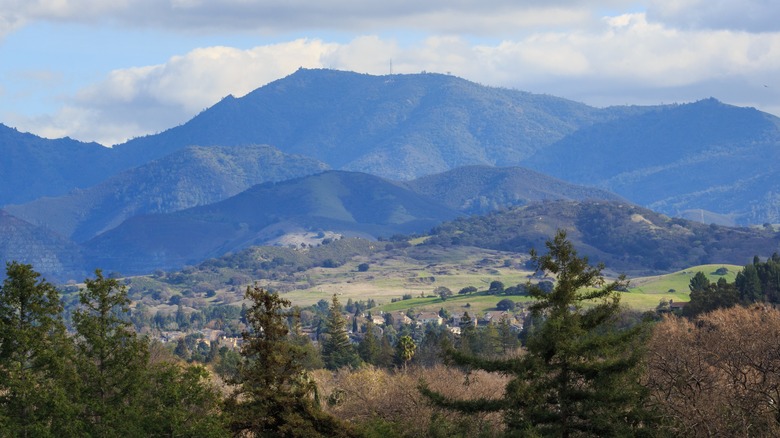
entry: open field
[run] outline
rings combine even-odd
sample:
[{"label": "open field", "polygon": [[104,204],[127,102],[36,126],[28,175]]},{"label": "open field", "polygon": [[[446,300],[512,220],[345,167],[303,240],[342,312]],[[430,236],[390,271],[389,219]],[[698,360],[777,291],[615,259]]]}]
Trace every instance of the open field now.
[{"label": "open field", "polygon": [[[407,257],[392,257],[377,262],[368,261],[372,266],[368,272],[357,272],[356,265],[364,261],[359,260],[335,269],[318,268],[306,272],[315,285],[286,293],[285,297],[300,305],[310,305],[321,299],[329,300],[336,293],[341,302],[374,299],[380,310],[387,311],[405,310],[412,308],[419,310],[438,310],[482,312],[495,309],[496,303],[507,296],[471,294],[467,295],[457,295],[459,290],[467,286],[474,286],[480,291],[486,290],[492,280],[498,280],[509,286],[526,283],[533,273],[522,267],[505,267],[505,260],[512,260],[517,254],[481,251],[460,253],[466,257],[455,262],[448,261],[429,263]],[[692,267],[682,271],[664,275],[630,279],[629,292],[622,293],[621,300],[627,307],[641,311],[654,309],[661,300],[688,301],[688,285],[691,278],[701,270],[714,282],[721,277],[714,272],[723,266],[729,271],[722,277],[731,283],[742,266],[714,264]],[[438,285],[452,289],[454,295],[443,302],[433,291]],[[529,301],[525,296],[509,296],[515,302]],[[400,300],[403,295],[411,295],[412,299]]]},{"label": "open field", "polygon": [[[465,295],[457,294],[462,289],[471,285],[481,292],[486,291],[492,281],[499,281],[508,287],[536,280],[528,266],[529,255],[461,246],[445,248],[420,245],[375,252],[368,255],[354,256],[338,267],[316,267],[257,281],[260,286],[279,292],[297,306],[309,306],[321,300],[329,301],[335,293],[344,305],[348,300],[359,301],[373,300],[381,311],[404,311],[409,309],[437,311],[442,308],[452,312],[469,311],[473,314],[495,309],[496,303],[508,296],[477,293]],[[240,305],[248,281],[252,281],[251,273],[239,275],[243,282],[238,283],[230,278],[236,275],[235,271],[215,269],[210,275],[199,280],[175,284],[168,282],[164,284],[151,277],[134,277],[132,290],[138,290],[146,303],[154,311],[167,311],[168,298],[181,293],[184,306],[198,308],[204,305],[223,304]],[[642,311],[655,309],[661,300],[688,301],[688,284],[696,272],[703,271],[713,282],[722,277],[731,283],[742,266],[713,264],[697,266],[665,275],[631,278],[629,291],[622,294],[621,302],[629,308]],[[433,292],[438,287],[448,287],[454,295],[444,301]],[[144,290],[162,290],[159,301],[150,300]],[[213,294],[206,296],[199,281],[216,286]],[[528,297],[513,295],[507,297],[518,303],[528,301]],[[726,268],[726,275],[720,276],[714,272],[720,268]],[[360,264],[368,264],[368,269],[361,272]],[[614,275],[606,269],[605,276]]]}]

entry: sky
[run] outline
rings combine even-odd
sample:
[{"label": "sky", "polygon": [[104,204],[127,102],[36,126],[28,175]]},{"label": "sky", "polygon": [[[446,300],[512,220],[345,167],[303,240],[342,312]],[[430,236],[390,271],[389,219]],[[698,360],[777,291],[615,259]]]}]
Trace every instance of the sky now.
[{"label": "sky", "polygon": [[597,106],[683,103],[713,97],[730,104],[753,107],[780,116],[780,3],[775,0],[380,0],[0,0],[0,123],[48,138],[68,137],[110,145],[180,125],[229,94],[238,97],[301,68],[328,68],[380,75],[427,72],[449,73],[481,84],[559,96]]}]

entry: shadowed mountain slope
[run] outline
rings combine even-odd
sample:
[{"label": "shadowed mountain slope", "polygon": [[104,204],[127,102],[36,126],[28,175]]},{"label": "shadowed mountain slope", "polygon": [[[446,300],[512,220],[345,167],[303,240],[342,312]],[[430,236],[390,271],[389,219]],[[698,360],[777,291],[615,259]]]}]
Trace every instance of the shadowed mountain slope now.
[{"label": "shadowed mountain slope", "polygon": [[22,205],[6,206],[7,212],[35,224],[44,226],[78,242],[86,241],[136,215],[173,212],[200,205],[213,203],[237,194],[256,184],[271,181],[279,181],[320,172],[326,170],[327,166],[311,158],[287,155],[270,146],[251,145],[243,147],[188,147],[163,158],[121,173],[93,187],[75,191],[57,198],[44,198]]},{"label": "shadowed mountain slope", "polygon": [[324,173],[278,183],[261,184],[221,202],[167,214],[138,216],[86,243],[94,264],[125,273],[149,272],[157,268],[168,269],[195,263],[252,245],[259,245],[291,230],[327,230],[352,235],[378,236],[425,231],[444,220],[455,218],[456,212],[396,184],[371,175],[351,172],[331,171]]},{"label": "shadowed mountain slope", "polygon": [[0,185],[0,206],[11,203],[27,202],[42,196],[56,196],[64,194],[76,187],[87,187],[97,183],[117,171],[120,166],[115,161],[111,150],[96,143],[84,143],[67,138],[52,140],[45,139],[28,133],[24,133],[0,124],[0,174],[4,182]]},{"label": "shadowed mountain slope", "polygon": [[552,201],[532,204],[486,215],[460,219],[442,224],[434,229],[426,244],[451,245],[464,245],[526,253],[532,248],[545,252],[545,243],[559,228],[566,229],[569,237],[580,254],[589,256],[592,262],[602,262],[615,271],[634,274],[673,271],[700,264],[721,263],[743,265],[751,261],[755,254],[765,258],[780,250],[780,233],[765,229],[724,227],[668,217],[644,208],[622,202],[595,202]]},{"label": "shadowed mountain slope", "polygon": [[713,98],[691,104],[665,107],[635,116],[586,127],[539,152],[524,163],[535,170],[579,184],[592,184],[618,194],[634,202],[671,215],[681,215],[685,210],[702,209],[731,217],[738,223],[780,222],[780,208],[778,202],[780,189],[780,118],[749,108],[741,108],[723,104]]},{"label": "shadowed mountain slope", "polygon": [[550,200],[622,200],[618,195],[602,190],[568,183],[525,168],[511,167],[467,166],[442,173],[423,177],[407,182],[406,186],[419,193],[437,200],[449,207],[470,214],[481,214],[507,207],[524,205],[532,202]]},{"label": "shadowed mountain slope", "polygon": [[140,162],[153,156],[160,156],[186,145],[238,145],[254,143],[272,144],[285,152],[310,156],[327,163],[334,168],[366,172],[394,179],[408,179],[471,164],[514,165],[538,150],[591,123],[603,121],[630,110],[602,110],[564,99],[505,89],[486,87],[450,75],[430,74],[375,76],[342,71],[301,69],[288,77],[275,81],[240,98],[229,96],[183,125],[156,135],[136,139],[117,147],[127,160]]},{"label": "shadowed mountain slope", "polygon": [[0,262],[4,267],[6,262],[15,261],[32,265],[50,281],[62,281],[73,280],[82,281],[85,277],[84,261],[81,254],[81,249],[74,243],[52,232],[19,219],[0,209]]}]

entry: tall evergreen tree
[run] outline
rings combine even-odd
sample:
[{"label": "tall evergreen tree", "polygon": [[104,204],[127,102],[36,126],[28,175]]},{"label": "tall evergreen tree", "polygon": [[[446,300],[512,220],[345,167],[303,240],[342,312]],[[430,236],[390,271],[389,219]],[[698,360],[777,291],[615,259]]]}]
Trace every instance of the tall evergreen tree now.
[{"label": "tall evergreen tree", "polygon": [[749,264],[744,267],[742,271],[737,274],[735,281],[736,286],[739,292],[740,299],[743,304],[748,304],[761,301],[763,300],[763,292],[760,278],[755,264]]},{"label": "tall evergreen tree", "polygon": [[96,278],[86,280],[86,288],[80,291],[80,306],[73,317],[76,334],[76,357],[81,383],[77,396],[82,408],[82,417],[88,435],[103,437],[112,436],[143,435],[142,425],[143,411],[141,403],[149,352],[146,340],[138,338],[128,318],[130,300],[125,286],[120,284],[116,278],[105,278],[100,270],[96,270]]},{"label": "tall evergreen tree", "polygon": [[369,319],[366,325],[366,330],[362,339],[358,346],[358,352],[361,359],[365,362],[373,365],[377,365],[380,352],[380,348],[379,341],[375,332],[375,328],[373,322]]},{"label": "tall evergreen tree", "polygon": [[322,342],[322,355],[326,368],[333,370],[347,366],[352,367],[358,367],[360,360],[355,348],[350,341],[346,326],[346,320],[342,314],[340,304],[335,293],[332,298],[332,302],[329,308],[329,314],[326,324],[326,333],[323,337]]},{"label": "tall evergreen tree", "polygon": [[553,292],[546,293],[537,287],[530,287],[530,294],[536,301],[530,309],[543,322],[530,333],[527,344],[527,355],[501,359],[486,359],[451,350],[448,354],[456,364],[514,376],[506,388],[503,399],[453,400],[422,386],[422,392],[440,405],[465,411],[503,411],[508,433],[526,436],[633,436],[649,430],[649,418],[643,408],[644,391],[639,382],[639,363],[641,356],[641,326],[626,330],[617,330],[612,322],[619,311],[619,296],[616,290],[626,284],[623,279],[607,283],[601,273],[603,266],[590,267],[586,258],[579,258],[564,231],[559,230],[553,240],[547,242],[548,254],[541,256],[531,252],[538,272],[557,277]]},{"label": "tall evergreen tree", "polygon": [[729,283],[722,277],[715,283],[710,282],[702,272],[698,272],[691,280],[689,287],[691,291],[690,294],[690,301],[683,310],[683,315],[692,317],[721,308],[725,308],[732,307],[738,303],[739,299],[739,294],[737,288],[733,283]]},{"label": "tall evergreen tree", "polygon": [[241,352],[243,359],[237,378],[232,383],[237,387],[226,401],[225,412],[232,431],[237,435],[246,433],[260,437],[290,437],[343,436],[348,434],[348,430],[320,410],[316,401],[316,387],[302,366],[303,350],[291,341],[286,320],[289,315],[290,302],[255,285],[247,288],[246,297],[252,302],[246,313],[246,320],[249,327],[244,334],[244,344]]},{"label": "tall evergreen tree", "polygon": [[6,277],[0,289],[0,428],[4,436],[34,437],[78,435],[79,431],[71,421],[75,418],[73,407],[66,393],[67,383],[71,378],[68,362],[71,350],[61,315],[62,309],[58,292],[52,284],[39,279],[40,274],[34,271],[31,265],[9,262],[6,267]]}]

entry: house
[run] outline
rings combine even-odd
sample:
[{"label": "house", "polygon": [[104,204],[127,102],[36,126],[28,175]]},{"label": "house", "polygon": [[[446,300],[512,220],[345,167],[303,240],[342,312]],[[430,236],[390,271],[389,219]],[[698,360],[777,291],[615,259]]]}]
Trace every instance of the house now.
[{"label": "house", "polygon": [[371,322],[376,326],[383,325],[385,324],[385,320],[384,315],[380,313],[376,314],[372,313],[371,318]]},{"label": "house", "polygon": [[671,298],[669,301],[669,311],[673,313],[681,313],[689,302],[674,302]]},{"label": "house", "polygon": [[425,325],[429,324],[440,325],[443,323],[443,319],[438,313],[434,312],[421,312],[416,316],[416,320],[419,325]]}]

